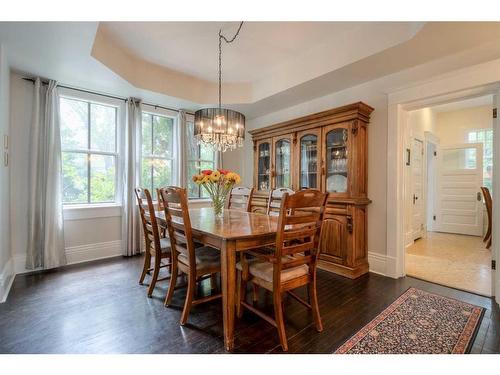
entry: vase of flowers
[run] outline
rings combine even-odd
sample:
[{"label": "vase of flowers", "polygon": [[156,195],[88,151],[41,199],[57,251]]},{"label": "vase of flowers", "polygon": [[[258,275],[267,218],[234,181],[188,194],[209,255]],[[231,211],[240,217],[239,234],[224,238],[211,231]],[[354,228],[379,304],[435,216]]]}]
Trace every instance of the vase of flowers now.
[{"label": "vase of flowers", "polygon": [[200,174],[195,175],[191,178],[195,183],[202,186],[208,193],[212,201],[212,205],[217,216],[221,216],[227,196],[235,184],[240,184],[241,178],[237,173],[222,169],[218,169],[216,170],[202,170]]}]

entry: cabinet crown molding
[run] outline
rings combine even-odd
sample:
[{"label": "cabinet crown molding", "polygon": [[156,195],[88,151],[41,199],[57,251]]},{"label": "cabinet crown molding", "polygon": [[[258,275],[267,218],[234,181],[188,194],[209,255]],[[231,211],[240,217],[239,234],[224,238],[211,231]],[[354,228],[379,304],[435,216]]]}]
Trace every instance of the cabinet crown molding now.
[{"label": "cabinet crown molding", "polygon": [[254,140],[265,138],[271,136],[275,136],[293,131],[295,127],[300,127],[301,130],[305,130],[309,127],[311,128],[343,122],[354,120],[360,120],[367,124],[374,109],[370,106],[362,102],[358,102],[324,111],[271,125],[266,127],[250,130],[248,131]]}]

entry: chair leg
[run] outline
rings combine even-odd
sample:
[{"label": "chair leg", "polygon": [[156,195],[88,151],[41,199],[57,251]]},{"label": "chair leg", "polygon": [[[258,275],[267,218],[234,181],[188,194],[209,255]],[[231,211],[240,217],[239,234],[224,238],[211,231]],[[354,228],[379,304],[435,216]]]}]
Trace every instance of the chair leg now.
[{"label": "chair leg", "polygon": [[243,280],[243,276],[241,271],[238,271],[237,282],[236,310],[236,314],[238,318],[241,318],[243,314],[243,310],[242,301],[245,301],[246,295],[246,289],[247,281]]},{"label": "chair leg", "polygon": [[161,259],[158,258],[160,257],[154,257],[154,267],[153,274],[148,290],[148,297],[151,297],[156,283],[159,275],[160,265]]},{"label": "chair leg", "polygon": [[181,325],[185,325],[187,321],[192,304],[196,287],[196,277],[193,273],[192,271],[188,276],[188,284],[186,297],[180,323]]},{"label": "chair leg", "polygon": [[274,290],[273,297],[274,303],[275,319],[279,335],[280,341],[283,351],[288,351],[288,347],[285,328],[284,321],[282,301],[282,297],[280,293]]},{"label": "chair leg", "polygon": [[313,317],[317,331],[320,332],[324,329],[323,328],[321,318],[319,310],[319,306],[317,297],[316,288],[316,278],[314,277],[312,281],[308,284],[308,288]]},{"label": "chair leg", "polygon": [[145,277],[149,268],[150,268],[151,258],[151,254],[148,252],[146,252],[144,262],[143,270],[140,278],[139,283],[140,284],[142,285]]},{"label": "chair leg", "polygon": [[178,273],[177,265],[176,263],[171,265],[171,277],[167,294],[164,303],[165,306],[169,306],[171,302],[176,285]]}]

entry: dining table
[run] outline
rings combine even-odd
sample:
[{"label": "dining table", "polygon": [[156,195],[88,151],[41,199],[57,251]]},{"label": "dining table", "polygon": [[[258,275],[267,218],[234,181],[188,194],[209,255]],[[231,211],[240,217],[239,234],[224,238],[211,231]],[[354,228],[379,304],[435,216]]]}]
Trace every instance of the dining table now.
[{"label": "dining table", "polygon": [[[236,263],[237,253],[251,249],[273,245],[276,240],[278,217],[242,211],[234,209],[225,209],[218,216],[211,207],[189,209],[193,240],[220,250],[221,262],[221,282],[223,321],[224,344],[226,351],[232,351],[234,347],[234,335],[236,292]],[[166,225],[164,211],[157,211],[156,216],[159,224]],[[172,225],[184,226],[177,217],[172,217]]]}]

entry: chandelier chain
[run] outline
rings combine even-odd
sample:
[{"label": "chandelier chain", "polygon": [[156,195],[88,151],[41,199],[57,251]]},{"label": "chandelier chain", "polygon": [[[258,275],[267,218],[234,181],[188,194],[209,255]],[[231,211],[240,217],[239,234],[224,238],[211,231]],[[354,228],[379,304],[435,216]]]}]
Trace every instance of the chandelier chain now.
[{"label": "chandelier chain", "polygon": [[242,21],[233,37],[229,39],[225,37],[222,33],[222,29],[219,30],[219,72],[218,93],[218,104],[220,110],[221,108],[221,96],[222,74],[222,40],[223,40],[228,44],[232,43],[237,37],[238,36],[243,24],[243,21]]}]

